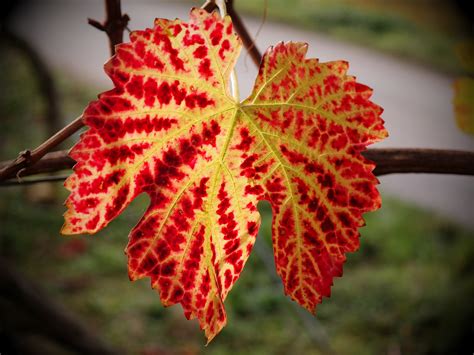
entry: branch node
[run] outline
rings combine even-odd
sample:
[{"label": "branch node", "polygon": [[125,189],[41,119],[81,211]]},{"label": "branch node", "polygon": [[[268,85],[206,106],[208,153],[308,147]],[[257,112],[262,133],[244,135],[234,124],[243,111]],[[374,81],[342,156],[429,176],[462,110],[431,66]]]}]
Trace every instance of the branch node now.
[{"label": "branch node", "polygon": [[16,159],[24,159],[26,164],[32,163],[31,162],[31,150],[27,149],[23,151],[22,150],[19,154],[19,157]]},{"label": "branch node", "polygon": [[101,31],[103,31],[105,32],[106,30],[103,24],[96,20],[89,18],[88,19],[88,24],[92,26]]},{"label": "branch node", "polygon": [[122,19],[122,23],[125,28],[127,26],[129,21],[130,21],[130,18],[128,14],[123,14]]}]

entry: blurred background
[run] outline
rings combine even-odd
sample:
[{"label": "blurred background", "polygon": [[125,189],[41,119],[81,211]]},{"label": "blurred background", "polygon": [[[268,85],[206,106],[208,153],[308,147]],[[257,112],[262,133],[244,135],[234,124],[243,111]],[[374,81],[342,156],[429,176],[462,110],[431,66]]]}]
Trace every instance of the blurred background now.
[{"label": "blurred background", "polygon": [[[330,297],[319,306],[316,317],[310,316],[283,295],[281,283],[273,270],[270,206],[263,204],[259,207],[264,218],[255,249],[246,267],[227,300],[228,325],[207,348],[197,323],[185,320],[180,305],[165,309],[146,280],[129,283],[124,252],[128,233],[146,209],[148,198],[142,195],[122,215],[94,237],[60,237],[64,199],[68,196],[61,183],[0,187],[0,354],[63,354],[86,353],[109,346],[124,354],[470,354],[474,349],[474,212],[474,178],[461,176],[404,174],[380,177],[380,188],[383,195],[383,208],[366,216],[367,226],[362,229],[361,250],[348,256],[344,276],[336,280]],[[453,81],[466,74],[456,50],[472,38],[473,24],[468,1],[416,0],[235,0],[235,5],[261,51],[280,41],[308,41],[309,55],[325,61],[343,59],[350,61],[350,73],[374,89],[373,101],[382,106],[390,137],[379,147],[409,147],[474,149],[474,137],[460,131],[453,114]],[[80,115],[88,102],[113,85],[101,69],[110,54],[106,35],[86,23],[88,17],[101,21],[105,18],[103,1],[68,0],[8,1],[2,3],[0,49],[0,160],[12,159],[25,148],[33,148],[58,129]],[[121,9],[130,16],[129,28],[133,30],[151,26],[155,17],[187,19],[190,7],[203,5],[197,1],[123,0]],[[244,50],[237,67],[242,98],[250,92],[257,70]],[[67,149],[79,138],[77,134],[61,147]]]}]

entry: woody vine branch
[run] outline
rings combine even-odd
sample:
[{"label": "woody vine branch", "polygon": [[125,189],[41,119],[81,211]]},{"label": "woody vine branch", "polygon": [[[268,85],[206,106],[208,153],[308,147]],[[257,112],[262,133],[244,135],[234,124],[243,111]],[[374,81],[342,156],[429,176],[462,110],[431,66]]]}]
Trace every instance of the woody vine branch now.
[{"label": "woody vine branch", "polygon": [[[377,166],[374,172],[377,175],[396,173],[426,173],[474,175],[474,152],[436,149],[406,149],[395,148],[391,149],[369,149],[363,154],[369,159],[375,162]],[[21,177],[48,172],[53,172],[72,168],[74,161],[68,156],[66,151],[53,151],[57,146],[84,126],[81,115],[47,140],[34,149],[20,152],[16,159],[0,163],[0,182],[5,182],[11,179],[17,178],[17,182],[21,182]],[[106,14],[106,19],[103,24],[96,20],[88,19],[89,24],[98,29],[105,32],[108,36],[111,54],[115,54],[115,46],[123,41],[123,33],[126,28],[130,18],[121,12],[121,0],[105,0]],[[252,38],[234,8],[234,0],[226,0],[226,12],[232,19],[234,27],[255,64],[259,66],[262,57]],[[214,0],[209,0],[201,7],[210,12],[219,8]],[[51,178],[47,177],[42,179],[36,179],[34,182],[62,180],[57,177]],[[3,184],[10,185],[11,181]]]}]

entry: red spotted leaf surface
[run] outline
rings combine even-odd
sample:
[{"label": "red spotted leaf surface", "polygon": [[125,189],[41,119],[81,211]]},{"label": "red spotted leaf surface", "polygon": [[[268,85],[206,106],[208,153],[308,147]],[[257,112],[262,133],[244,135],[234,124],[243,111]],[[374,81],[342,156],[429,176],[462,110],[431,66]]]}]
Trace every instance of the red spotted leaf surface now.
[{"label": "red spotted leaf surface", "polygon": [[230,18],[193,9],[189,21],[156,19],[154,29],[132,32],[131,42],[119,45],[115,55],[104,67],[114,83],[115,88],[102,94],[84,111],[83,120],[89,128],[69,154],[78,162],[64,185],[72,192],[66,202],[64,234],[96,233],[119,215],[135,197],[142,193],[150,195],[150,206],[131,232],[126,250],[131,281],[148,276],[165,306],[181,303],[187,318],[197,318],[209,341],[222,329],[227,321],[223,301],[239,276],[252,249],[261,222],[256,203],[262,200],[270,201],[273,211],[273,244],[277,270],[282,279],[286,294],[313,313],[322,296],[329,296],[333,278],[341,275],[346,253],[357,249],[359,242],[358,228],[363,225],[362,214],[380,207],[380,197],[375,187],[377,181],[372,172],[374,165],[359,154],[369,145],[387,136],[380,116],[382,109],[370,101],[372,91],[347,74],[348,63],[340,61],[319,64],[318,59],[305,59],[307,45],[302,43],[281,43],[269,49],[264,56],[252,95],[242,102],[235,102],[230,92],[229,78],[241,49],[241,39],[234,33]]}]

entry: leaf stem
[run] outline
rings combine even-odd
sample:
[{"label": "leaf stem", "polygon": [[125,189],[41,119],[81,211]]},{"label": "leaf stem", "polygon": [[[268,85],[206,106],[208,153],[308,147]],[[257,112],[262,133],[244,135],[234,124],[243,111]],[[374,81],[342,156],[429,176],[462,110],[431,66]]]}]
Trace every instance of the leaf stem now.
[{"label": "leaf stem", "polygon": [[[234,67],[231,72],[230,80],[231,86],[231,90],[232,96],[237,103],[240,103],[240,96],[238,82],[236,72]],[[227,14],[226,0],[216,0],[215,2],[219,10],[219,12],[222,18],[226,18],[224,17],[228,15]]]},{"label": "leaf stem", "polygon": [[231,73],[230,82],[231,80],[231,89],[232,95],[236,102],[239,103],[240,103],[240,98],[239,89],[236,72],[234,68]]}]

